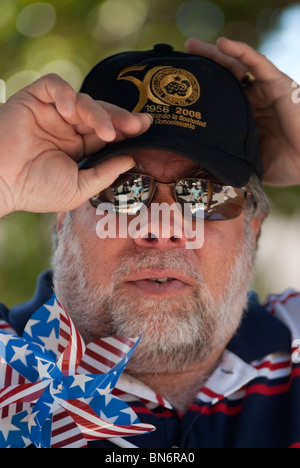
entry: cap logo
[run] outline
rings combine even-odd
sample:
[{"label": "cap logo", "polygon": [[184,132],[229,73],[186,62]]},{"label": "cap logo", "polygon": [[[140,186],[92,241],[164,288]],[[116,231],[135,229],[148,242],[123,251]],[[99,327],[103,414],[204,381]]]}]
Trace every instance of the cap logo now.
[{"label": "cap logo", "polygon": [[152,80],[152,89],[154,94],[166,104],[186,106],[194,104],[200,98],[200,87],[195,77],[191,73],[186,71],[187,70],[166,67],[155,74]]},{"label": "cap logo", "polygon": [[147,72],[142,82],[136,76],[123,76],[132,71],[140,71],[146,68],[146,66],[138,67],[128,67],[119,74],[118,80],[127,80],[133,82],[139,90],[140,96],[139,102],[133,112],[139,112],[146,104],[148,99],[155,103],[162,104],[177,105],[186,106],[194,104],[200,97],[200,87],[195,77],[188,71],[171,67],[172,66],[156,67]]},{"label": "cap logo", "polygon": [[[197,126],[206,127],[206,123],[201,120],[202,116],[198,109],[189,111],[181,109],[196,103],[200,97],[200,86],[196,78],[193,74],[186,70],[169,66],[158,66],[148,70],[142,79],[140,79],[141,72],[145,70],[148,66],[133,66],[125,69],[118,75],[118,80],[126,80],[132,82],[137,88],[139,92],[139,100],[132,112],[140,112],[144,109],[149,113],[153,114],[154,122],[158,124],[169,123],[165,120],[173,120],[172,124],[180,126],[186,126],[193,129]],[[169,108],[169,106],[177,106],[175,110]],[[148,105],[150,100],[151,104],[156,104],[159,106]]]}]

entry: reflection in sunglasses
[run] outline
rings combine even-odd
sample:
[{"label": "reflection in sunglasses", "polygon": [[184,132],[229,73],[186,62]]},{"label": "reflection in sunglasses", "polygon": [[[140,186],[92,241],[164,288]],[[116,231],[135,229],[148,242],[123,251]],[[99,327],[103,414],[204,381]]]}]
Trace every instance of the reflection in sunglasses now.
[{"label": "reflection in sunglasses", "polygon": [[141,209],[142,204],[148,207],[154,198],[158,185],[166,185],[172,187],[175,201],[181,205],[188,204],[193,218],[202,217],[206,220],[227,220],[236,218],[241,214],[245,206],[248,193],[245,188],[236,188],[229,186],[225,186],[211,180],[196,178],[192,178],[180,179],[172,183],[166,183],[160,182],[147,175],[139,174],[125,173],[120,176],[111,186],[94,197],[90,201],[95,208],[101,203],[112,203],[111,211],[132,216],[136,216]]}]

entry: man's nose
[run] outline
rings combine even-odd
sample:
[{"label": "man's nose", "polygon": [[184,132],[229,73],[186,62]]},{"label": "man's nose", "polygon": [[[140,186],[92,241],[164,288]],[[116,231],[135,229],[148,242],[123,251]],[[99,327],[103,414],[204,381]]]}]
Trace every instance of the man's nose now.
[{"label": "man's nose", "polygon": [[173,188],[169,186],[158,185],[154,196],[151,203],[139,218],[140,223],[137,227],[136,234],[133,239],[137,246],[145,248],[154,248],[163,250],[177,248],[184,248],[187,241],[184,230],[184,224],[182,208],[176,201],[173,192]]}]

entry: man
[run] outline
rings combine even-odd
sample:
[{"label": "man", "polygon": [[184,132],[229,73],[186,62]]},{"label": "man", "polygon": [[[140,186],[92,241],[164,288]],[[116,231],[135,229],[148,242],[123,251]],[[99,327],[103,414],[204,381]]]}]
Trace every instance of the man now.
[{"label": "man", "polygon": [[[161,448],[234,447],[300,447],[299,368],[291,351],[294,340],[300,338],[299,295],[295,293],[270,298],[268,306],[261,306],[253,294],[248,296],[258,236],[268,208],[259,180],[262,176],[256,133],[248,102],[239,81],[243,80],[257,124],[263,163],[263,182],[277,186],[298,184],[300,180],[299,108],[291,101],[291,80],[280,72],[265,58],[246,45],[222,38],[215,47],[195,40],[188,40],[187,49],[193,56],[177,55],[169,46],[159,45],[152,51],[114,56],[96,67],[86,79],[82,89],[85,94],[76,94],[69,85],[56,76],[45,77],[13,96],[0,110],[1,153],[0,164],[1,216],[20,210],[39,212],[58,212],[57,241],[53,262],[55,290],[86,342],[105,336],[137,336],[144,331],[144,336],[115,391],[133,407],[141,421],[154,424],[156,432],[134,437],[123,442],[140,447]],[[149,222],[140,227],[139,236],[99,239],[95,232],[100,218],[94,207],[103,202],[103,193],[120,185],[115,179],[126,172],[134,177],[147,175],[153,184],[148,202],[171,205],[177,200],[175,186],[190,177],[233,187],[232,202],[218,205],[218,221],[209,219],[209,209],[204,216],[204,243],[201,249],[186,249],[186,234],[162,236],[162,224]],[[2,317],[21,333],[31,314],[51,296],[51,274],[40,277],[37,294],[30,303],[8,310],[2,306]],[[115,447],[110,440],[94,443],[99,447]],[[78,173],[77,163],[88,156]]]},{"label": "man", "polygon": [[142,185],[139,185],[139,181],[136,179],[135,178],[134,183],[131,188],[130,197],[134,196],[133,197],[136,203],[137,202],[138,202],[141,197],[142,197],[144,190]]},{"label": "man", "polygon": [[198,186],[197,188],[197,183],[193,183],[192,186],[191,192],[190,199],[195,202],[200,203],[204,195],[204,193],[202,187]]}]

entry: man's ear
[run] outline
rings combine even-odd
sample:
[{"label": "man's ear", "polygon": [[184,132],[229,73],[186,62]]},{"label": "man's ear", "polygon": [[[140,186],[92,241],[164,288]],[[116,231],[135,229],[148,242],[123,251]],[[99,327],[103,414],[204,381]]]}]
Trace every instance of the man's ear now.
[{"label": "man's ear", "polygon": [[259,217],[252,218],[250,222],[256,241],[256,248],[258,243],[258,242],[261,232],[261,230],[262,224],[264,220],[264,216],[257,216]]},{"label": "man's ear", "polygon": [[60,214],[59,212],[57,216],[56,231],[59,236],[59,233],[62,227],[64,221],[65,215],[66,217],[66,212],[60,212]]}]

